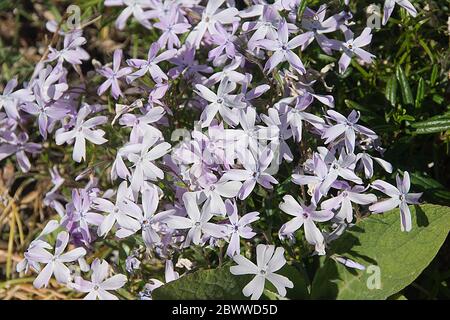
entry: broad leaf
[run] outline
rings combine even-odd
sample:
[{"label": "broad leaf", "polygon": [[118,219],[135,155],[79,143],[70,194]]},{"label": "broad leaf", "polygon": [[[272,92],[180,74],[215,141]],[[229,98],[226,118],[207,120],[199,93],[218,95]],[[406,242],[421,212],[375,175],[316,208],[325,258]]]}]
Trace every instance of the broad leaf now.
[{"label": "broad leaf", "polygon": [[[245,286],[254,277],[251,275],[232,275],[229,270],[230,264],[220,268],[208,270],[200,270],[169,283],[155,290],[152,294],[153,299],[158,300],[174,300],[178,299],[191,300],[208,300],[239,299],[249,299],[242,294],[242,290]],[[287,289],[287,298],[294,299],[307,299],[309,295],[307,287],[307,281],[304,277],[304,273],[299,272],[294,266],[286,265],[277,273],[288,277],[294,284],[294,289]],[[266,281],[266,288],[267,295],[262,297],[262,299],[277,299],[276,289]]]},{"label": "broad leaf", "polygon": [[[413,224],[412,232],[401,232],[399,210],[397,209],[381,215],[373,215],[364,219],[346,232],[342,237],[331,244],[330,252],[358,262],[366,267],[365,271],[350,269],[330,258],[326,258],[323,264],[316,274],[312,286],[312,298],[333,299],[385,299],[398,292],[414,281],[433,259],[446,238],[450,228],[450,208],[441,206],[425,204],[427,205],[410,207]],[[374,278],[378,266],[380,274],[380,289],[369,289],[367,284],[375,284]]]}]

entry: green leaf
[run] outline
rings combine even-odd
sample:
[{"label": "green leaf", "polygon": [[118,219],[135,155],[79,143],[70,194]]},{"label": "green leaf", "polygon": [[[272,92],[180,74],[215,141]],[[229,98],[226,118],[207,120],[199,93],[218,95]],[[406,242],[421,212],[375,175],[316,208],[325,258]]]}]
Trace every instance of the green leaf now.
[{"label": "green leaf", "polygon": [[187,300],[191,299],[200,300],[213,300],[236,299],[248,299],[241,293],[244,286],[250,281],[252,277],[247,275],[239,276],[232,275],[229,270],[230,265],[219,268],[208,270],[200,270],[182,277],[163,286],[152,291],[152,298],[156,300]]},{"label": "green leaf", "polygon": [[396,75],[398,82],[399,82],[402,94],[403,102],[408,105],[413,105],[414,101],[411,89],[403,68],[399,65],[398,65],[396,69]]},{"label": "green leaf", "polygon": [[447,117],[449,116],[445,116],[440,118],[439,117],[435,117],[431,119],[425,120],[427,121],[417,122],[413,124],[412,123],[412,127],[416,129],[415,133],[420,134],[428,134],[437,133],[445,131],[450,130],[450,118]]},{"label": "green leaf", "polygon": [[[174,300],[178,299],[203,300],[248,299],[242,293],[243,288],[250,282],[253,277],[252,275],[232,275],[229,270],[230,266],[227,265],[220,268],[208,270],[200,270],[171,282],[153,291],[152,298],[156,300]],[[299,271],[296,267],[289,265],[285,265],[277,274],[283,275],[289,278],[294,284],[294,288],[288,289],[286,297],[290,299],[308,299],[309,295],[305,273]],[[265,286],[268,292],[268,294],[262,298],[269,299],[276,299],[277,295],[276,289],[267,280]]]},{"label": "green leaf", "polygon": [[425,96],[425,82],[423,78],[421,77],[419,80],[419,81],[416,94],[415,105],[416,108],[420,108],[423,100]]},{"label": "green leaf", "polygon": [[397,82],[396,77],[394,74],[388,81],[386,85],[385,95],[386,99],[390,102],[392,106],[395,106],[397,101]]},{"label": "green leaf", "polygon": [[[422,205],[410,206],[412,218],[412,230],[408,232],[400,232],[400,216],[398,208],[382,215],[373,215],[360,221],[346,232],[341,238],[331,243],[330,253],[338,254],[366,266],[366,271],[350,269],[330,258],[326,258],[314,278],[312,285],[312,299],[386,299],[401,290],[414,281],[429,264],[435,256],[445,240],[450,229],[450,208],[436,205]],[[373,280],[375,267],[379,267],[381,288],[368,289],[367,282]]]}]

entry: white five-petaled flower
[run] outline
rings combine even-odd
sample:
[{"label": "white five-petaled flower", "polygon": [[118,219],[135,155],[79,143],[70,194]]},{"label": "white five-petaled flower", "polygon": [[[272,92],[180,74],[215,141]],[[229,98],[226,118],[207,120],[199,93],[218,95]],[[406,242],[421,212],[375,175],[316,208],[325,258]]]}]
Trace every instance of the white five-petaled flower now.
[{"label": "white five-petaled flower", "polygon": [[293,283],[287,277],[274,273],[281,269],[286,263],[284,256],[284,250],[281,246],[275,249],[275,245],[267,245],[259,244],[256,249],[257,253],[257,263],[256,265],[242,255],[235,255],[233,258],[238,265],[230,267],[230,272],[235,275],[255,274],[255,277],[243,288],[243,294],[247,297],[251,295],[251,300],[256,300],[260,298],[263,292],[265,285],[265,281],[267,280],[273,284],[277,290],[280,296],[285,296],[287,292],[286,288],[293,288]]},{"label": "white five-petaled flower", "polygon": [[381,191],[390,197],[390,199],[381,201],[370,206],[369,209],[374,213],[382,213],[393,209],[399,206],[400,207],[401,223],[401,231],[410,231],[412,227],[411,216],[408,204],[419,204],[419,199],[422,195],[422,193],[409,193],[410,187],[410,180],[409,173],[405,170],[403,179],[397,174],[396,178],[397,188],[386,182],[381,180],[377,180],[372,183],[372,188]]},{"label": "white five-petaled flower", "polygon": [[82,277],[76,277],[74,282],[69,285],[77,291],[88,293],[84,298],[86,300],[119,300],[116,296],[107,291],[111,291],[116,290],[124,286],[127,281],[127,277],[122,274],[118,274],[111,277],[107,279],[109,268],[108,263],[104,260],[95,259],[92,263],[91,267],[92,273],[91,277],[91,281],[84,280]]},{"label": "white five-petaled flower", "polygon": [[94,129],[94,127],[103,124],[107,122],[107,116],[97,116],[85,121],[86,117],[91,113],[91,109],[88,105],[84,105],[77,114],[75,126],[72,130],[66,131],[62,128],[57,130],[55,137],[57,146],[74,139],[75,139],[75,142],[73,150],[73,161],[80,162],[86,158],[86,139],[91,142],[98,145],[102,144],[109,141],[103,137],[105,133],[102,129]]},{"label": "white five-petaled flower", "polygon": [[145,136],[142,144],[137,144],[136,147],[139,147],[140,151],[138,154],[134,153],[131,153],[127,155],[129,161],[133,163],[135,167],[131,179],[131,188],[135,191],[141,190],[144,186],[145,180],[155,181],[164,177],[164,172],[152,162],[156,160],[168,153],[171,146],[168,142],[163,142],[156,144],[160,137],[150,136]]},{"label": "white five-petaled flower", "polygon": [[35,246],[26,253],[26,257],[28,260],[46,264],[34,281],[33,284],[37,289],[47,286],[53,273],[56,279],[60,283],[68,283],[70,276],[70,271],[68,267],[63,264],[65,263],[72,262],[77,260],[86,254],[86,249],[79,247],[66,253],[63,253],[69,241],[69,234],[63,230],[57,236],[54,254],[52,254],[46,250],[44,246]]},{"label": "white five-petaled flower", "polygon": [[152,186],[142,191],[142,210],[138,205],[131,201],[125,201],[119,204],[119,208],[132,216],[137,220],[138,224],[128,229],[124,228],[118,230],[116,236],[120,238],[125,238],[135,233],[139,230],[141,230],[144,243],[149,247],[159,244],[161,242],[161,238],[157,231],[158,231],[158,224],[165,222],[170,217],[176,212],[172,210],[163,211],[155,215],[155,213],[159,203],[158,192],[155,186]]},{"label": "white five-petaled flower", "polygon": [[294,218],[282,226],[280,230],[280,235],[288,235],[293,233],[303,226],[306,240],[311,244],[315,245],[317,253],[321,255],[325,254],[323,246],[324,244],[324,239],[323,235],[319,229],[315,224],[315,222],[324,222],[330,220],[334,215],[332,211],[326,210],[316,211],[315,205],[306,206],[299,204],[290,194],[283,197],[283,201],[279,206],[281,210],[290,215],[294,216]]},{"label": "white five-petaled flower", "polygon": [[197,245],[201,243],[202,237],[203,234],[217,238],[222,238],[226,236],[227,227],[223,225],[218,225],[208,221],[214,216],[209,211],[204,209],[207,206],[203,206],[202,212],[200,212],[197,202],[197,194],[193,192],[186,192],[183,196],[183,200],[187,213],[188,217],[173,216],[168,219],[167,224],[170,228],[177,229],[189,229],[184,245],[186,247],[190,245],[191,241]]}]

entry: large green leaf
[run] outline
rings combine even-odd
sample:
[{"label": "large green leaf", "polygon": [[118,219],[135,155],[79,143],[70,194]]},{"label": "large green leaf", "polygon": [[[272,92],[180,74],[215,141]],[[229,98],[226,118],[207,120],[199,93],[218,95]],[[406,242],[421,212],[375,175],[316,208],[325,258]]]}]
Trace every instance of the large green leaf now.
[{"label": "large green leaf", "polygon": [[[441,206],[427,204],[420,206],[410,206],[413,225],[411,232],[401,232],[399,210],[397,209],[381,215],[373,215],[361,221],[351,228],[339,239],[333,242],[328,252],[340,255],[364,265],[367,269],[363,271],[348,268],[330,258],[326,258],[315,276],[312,286],[312,298],[333,299],[385,299],[399,291],[414,281],[432,260],[447,237],[450,227],[450,208]],[[367,283],[373,283],[374,270],[373,266],[379,267],[381,284],[379,289],[369,289]]]},{"label": "large green leaf", "polygon": [[[200,270],[169,283],[155,290],[152,294],[153,299],[160,300],[174,300],[178,299],[191,300],[212,300],[235,299],[249,299],[242,295],[242,290],[248,282],[252,279],[252,275],[239,275],[241,276],[232,275],[229,271],[230,265],[219,268],[208,270]],[[299,272],[297,268],[287,265],[277,273],[288,277],[294,284],[294,288],[287,291],[287,298],[294,299],[307,299],[309,295],[307,287],[307,281],[303,273]],[[263,297],[263,299],[276,299],[277,295],[272,292],[276,292],[275,288],[266,281],[266,287],[268,290],[268,296]]]},{"label": "large green leaf", "polygon": [[251,277],[245,276],[238,276],[232,275],[229,271],[229,266],[208,270],[200,270],[169,283],[153,291],[152,298],[156,300],[213,300],[236,299],[246,299],[241,292],[243,288],[251,279]]}]

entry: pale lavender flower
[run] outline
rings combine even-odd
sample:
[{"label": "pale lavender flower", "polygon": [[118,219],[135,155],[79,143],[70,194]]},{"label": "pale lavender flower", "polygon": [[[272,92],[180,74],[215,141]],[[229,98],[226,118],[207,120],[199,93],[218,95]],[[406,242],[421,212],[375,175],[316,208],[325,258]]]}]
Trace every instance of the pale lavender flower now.
[{"label": "pale lavender flower", "polygon": [[243,288],[243,294],[248,297],[250,295],[252,300],[256,300],[260,298],[264,290],[266,280],[273,284],[277,290],[280,296],[285,296],[287,292],[285,288],[292,288],[295,286],[287,277],[274,273],[281,269],[286,263],[284,256],[284,248],[280,247],[276,248],[272,245],[267,245],[259,244],[256,249],[257,255],[257,265],[241,255],[236,255],[232,258],[238,265],[230,267],[230,272],[235,275],[240,275],[251,274],[256,276]]},{"label": "pale lavender flower", "polygon": [[325,145],[337,140],[340,141],[342,136],[345,142],[345,146],[348,153],[353,153],[355,148],[356,134],[358,133],[374,139],[378,138],[374,131],[371,130],[364,126],[357,124],[361,115],[358,111],[352,110],[352,111],[347,118],[337,112],[333,110],[327,110],[328,118],[333,120],[337,123],[325,129],[322,135],[322,139],[325,139]]},{"label": "pale lavender flower", "polygon": [[91,210],[92,200],[87,190],[83,189],[72,189],[72,201],[66,205],[66,215],[61,220],[61,225],[65,227],[73,235],[75,233],[79,234],[85,243],[90,243],[92,240],[90,226],[98,227],[103,221],[104,217],[100,214],[96,213]]},{"label": "pale lavender flower", "polygon": [[181,22],[177,22],[177,18],[178,14],[176,10],[171,10],[168,16],[162,16],[159,22],[154,23],[154,27],[163,31],[163,32],[158,40],[158,42],[161,48],[165,48],[172,49],[175,47],[180,47],[181,43],[177,35],[185,33],[191,28],[190,24]]},{"label": "pale lavender flower", "polygon": [[123,227],[116,232],[116,236],[120,238],[126,238],[140,230],[141,230],[143,240],[146,246],[151,247],[160,244],[161,238],[157,231],[159,223],[165,223],[174,215],[175,211],[173,209],[160,212],[155,215],[159,202],[158,192],[156,187],[150,187],[142,192],[142,210],[138,205],[131,201],[123,201],[117,205],[120,209],[136,219],[138,223],[136,227],[127,228]]},{"label": "pale lavender flower", "polygon": [[214,65],[218,65],[225,62],[226,58],[232,59],[236,57],[237,52],[234,43],[237,39],[235,35],[239,24],[234,24],[230,34],[221,24],[216,24],[216,28],[217,32],[211,36],[211,41],[215,44],[219,46],[209,51],[208,58],[213,61]]},{"label": "pale lavender flower", "polygon": [[382,25],[386,25],[393,11],[396,4],[397,4],[404,8],[411,16],[416,17],[417,15],[417,11],[411,2],[407,0],[385,0],[384,7],[384,12]]},{"label": "pale lavender flower", "polygon": [[360,160],[360,165],[363,167],[365,176],[367,178],[372,178],[374,172],[373,171],[373,160],[375,160],[386,172],[391,173],[393,172],[393,168],[391,164],[385,160],[377,157],[374,157],[365,152],[361,152],[363,153],[358,153],[356,156],[356,160],[357,164]]},{"label": "pale lavender flower", "polygon": [[341,42],[334,40],[333,45],[333,49],[338,50],[342,50],[343,53],[339,62],[339,72],[344,73],[350,65],[352,57],[356,56],[362,60],[366,63],[372,63],[373,59],[375,56],[361,48],[366,46],[370,44],[372,39],[371,29],[367,27],[363,31],[360,36],[355,39],[352,31],[348,28],[344,30],[345,42]]},{"label": "pale lavender flower", "polygon": [[272,55],[266,63],[264,68],[265,72],[269,73],[279,64],[285,61],[289,62],[290,65],[301,74],[306,73],[306,70],[302,62],[298,56],[292,50],[304,44],[308,39],[308,34],[300,34],[289,41],[289,34],[287,22],[283,19],[280,23],[278,31],[278,37],[276,40],[264,39],[259,40],[258,42],[261,47],[267,50],[273,51]]},{"label": "pale lavender flower", "polygon": [[168,70],[168,75],[172,78],[176,78],[182,75],[184,79],[191,81],[195,83],[201,83],[205,77],[202,73],[213,73],[213,68],[207,65],[200,64],[195,58],[196,48],[189,45],[185,45],[180,49],[179,49],[177,54],[174,58],[170,59],[170,63],[176,66]]},{"label": "pale lavender flower", "polygon": [[223,179],[238,181],[244,181],[238,195],[239,199],[243,200],[247,198],[253,190],[256,184],[257,183],[267,189],[271,189],[273,188],[272,184],[278,184],[277,180],[265,171],[266,171],[273,159],[273,153],[270,149],[266,148],[256,157],[248,150],[244,151],[245,156],[242,157],[242,163],[245,169],[230,169],[223,175]]},{"label": "pale lavender flower", "polygon": [[207,30],[211,36],[218,32],[215,27],[216,23],[225,24],[229,24],[240,21],[240,19],[238,16],[239,11],[236,8],[232,7],[219,11],[219,7],[226,1],[224,0],[209,0],[203,12],[201,20],[194,28],[189,34],[185,42],[199,49],[201,41],[205,34]]},{"label": "pale lavender flower", "polygon": [[242,185],[240,182],[234,181],[228,181],[223,178],[219,180],[209,183],[206,185],[202,186],[203,188],[200,193],[200,199],[202,200],[206,199],[203,210],[214,215],[224,216],[226,212],[225,204],[222,198],[232,198],[236,197]]},{"label": "pale lavender flower", "polygon": [[110,86],[111,88],[111,93],[113,98],[117,100],[119,96],[123,96],[118,80],[128,75],[132,72],[132,68],[128,67],[120,68],[123,53],[121,49],[115,49],[113,56],[113,64],[112,69],[108,67],[104,67],[98,70],[98,74],[99,73],[108,79],[100,85],[97,91],[98,95],[102,95]]},{"label": "pale lavender flower", "polygon": [[153,162],[169,152],[171,146],[168,142],[163,142],[156,144],[159,138],[157,137],[146,135],[143,142],[144,143],[135,145],[138,151],[135,153],[129,153],[127,156],[128,160],[134,164],[134,170],[131,179],[131,187],[134,192],[141,190],[144,186],[144,182],[147,180],[155,181],[164,177],[164,172],[153,163]]},{"label": "pale lavender flower", "polygon": [[58,51],[50,46],[49,48],[49,52],[47,61],[51,61],[58,60],[58,63],[65,61],[73,65],[77,65],[82,64],[82,60],[89,60],[89,54],[85,50],[80,47],[86,43],[86,38],[81,36],[81,32],[72,32],[67,34],[66,34],[64,38],[63,49]]},{"label": "pale lavender flower", "polygon": [[23,272],[27,273],[30,268],[38,273],[41,271],[41,267],[38,261],[33,260],[28,258],[28,254],[32,249],[37,247],[49,250],[51,250],[52,246],[43,240],[44,237],[56,230],[59,226],[58,221],[54,220],[50,220],[45,226],[39,235],[32,241],[27,249],[24,254],[24,259],[18,263],[16,268],[17,272]]},{"label": "pale lavender flower", "polygon": [[89,105],[86,105],[81,108],[76,117],[76,122],[74,128],[68,131],[64,131],[64,128],[61,128],[56,131],[55,136],[56,144],[60,145],[66,142],[67,144],[75,138],[75,142],[72,155],[74,161],[79,162],[86,158],[86,139],[91,142],[98,145],[102,144],[109,141],[103,137],[105,133],[102,129],[94,129],[95,126],[101,125],[107,122],[107,116],[97,116],[87,120],[84,119],[91,113],[91,109]]},{"label": "pale lavender flower", "polygon": [[217,238],[222,238],[226,236],[227,227],[209,222],[214,215],[208,210],[203,210],[200,212],[197,202],[197,197],[196,193],[186,192],[183,196],[183,201],[188,217],[173,216],[167,221],[167,225],[171,228],[176,229],[189,229],[184,243],[184,247],[188,247],[192,242],[197,245],[201,244],[202,239],[202,235],[211,236]]},{"label": "pale lavender flower", "polygon": [[390,197],[390,199],[381,201],[370,206],[369,209],[374,213],[380,213],[388,211],[400,206],[401,224],[401,231],[411,231],[412,226],[410,210],[407,204],[419,204],[419,200],[423,193],[409,193],[410,187],[410,179],[409,174],[406,170],[403,175],[403,180],[398,173],[396,177],[397,187],[396,187],[382,180],[376,180],[371,184],[372,188],[381,191]]},{"label": "pale lavender flower", "polygon": [[140,227],[138,222],[134,219],[130,212],[126,211],[120,204],[125,201],[129,201],[132,197],[131,191],[128,189],[127,182],[123,181],[119,186],[117,191],[115,204],[108,200],[103,198],[97,198],[93,199],[93,208],[99,211],[103,212],[107,214],[100,225],[97,231],[99,236],[106,236],[107,234],[112,228],[116,222],[120,227],[130,229],[137,229]]},{"label": "pale lavender flower", "polygon": [[289,128],[289,124],[287,121],[286,117],[280,117],[278,110],[274,108],[270,108],[268,111],[268,115],[261,114],[260,117],[268,127],[276,126],[278,129],[278,135],[277,139],[272,140],[270,144],[271,150],[276,150],[274,157],[278,156],[278,163],[281,163],[283,159],[288,162],[293,162],[294,157],[287,142],[286,141],[292,137],[292,132]]},{"label": "pale lavender flower", "polygon": [[148,19],[146,15],[144,10],[151,7],[151,1],[145,0],[105,0],[105,6],[121,6],[125,5],[126,7],[120,14],[117,19],[115,23],[116,27],[120,30],[124,29],[126,21],[128,20],[131,15],[142,25],[148,29],[151,29],[151,24]]},{"label": "pale lavender flower", "polygon": [[225,122],[231,125],[237,125],[239,122],[239,115],[235,108],[241,108],[245,107],[245,103],[242,102],[242,97],[239,95],[235,95],[229,94],[236,89],[236,83],[232,82],[227,78],[224,78],[220,83],[217,90],[217,94],[201,84],[198,84],[194,87],[197,89],[196,93],[209,102],[208,106],[203,111],[201,115],[202,128],[207,127],[211,124],[211,122],[217,113],[221,115]]},{"label": "pale lavender flower", "polygon": [[227,210],[227,214],[229,222],[227,225],[228,226],[229,244],[226,253],[231,257],[237,254],[240,254],[240,238],[249,239],[253,238],[256,234],[250,226],[250,224],[260,219],[259,216],[259,212],[252,212],[248,213],[241,217],[238,214],[238,210],[235,201],[227,199],[225,203]]},{"label": "pale lavender flower", "polygon": [[335,197],[326,200],[321,204],[321,208],[329,210],[335,209],[339,209],[339,210],[336,216],[342,219],[346,219],[348,223],[351,223],[353,219],[353,210],[352,203],[363,205],[368,205],[373,203],[377,201],[377,197],[373,194],[363,194],[368,189],[361,186],[355,186],[351,189],[347,184],[347,187],[343,190]]},{"label": "pale lavender flower", "polygon": [[96,258],[91,265],[92,274],[91,277],[91,281],[84,280],[82,277],[78,276],[75,278],[74,283],[70,283],[70,287],[80,292],[89,293],[84,298],[84,300],[118,300],[117,296],[114,295],[107,291],[114,291],[119,289],[125,285],[127,281],[127,277],[121,273],[108,278],[109,268],[109,264],[104,260]]},{"label": "pale lavender flower", "polygon": [[43,247],[37,246],[30,249],[26,256],[27,259],[46,264],[34,281],[33,284],[38,289],[47,286],[52,275],[54,274],[56,279],[60,283],[67,283],[70,278],[70,271],[68,267],[63,264],[66,263],[75,261],[86,254],[86,249],[79,247],[66,253],[63,253],[66,248],[69,241],[69,233],[63,231],[58,234],[56,241],[54,254],[52,254]]},{"label": "pale lavender flower", "polygon": [[143,76],[147,73],[149,73],[154,81],[158,83],[162,82],[164,80],[168,80],[167,76],[161,69],[157,64],[161,62],[173,58],[178,51],[175,49],[163,51],[160,55],[157,55],[160,49],[160,46],[157,41],[150,46],[148,54],[147,60],[141,59],[128,59],[127,62],[129,66],[139,69],[133,73],[127,76],[127,82],[130,83]]},{"label": "pale lavender flower", "polygon": [[49,103],[44,101],[40,95],[40,91],[37,86],[34,87],[35,101],[33,102],[25,102],[21,107],[22,110],[28,113],[38,117],[39,131],[42,137],[46,140],[50,124],[55,121],[62,120],[69,112],[69,110],[61,106],[57,106],[53,103]]},{"label": "pale lavender flower", "polygon": [[19,115],[18,108],[19,104],[26,102],[30,102],[34,100],[34,97],[32,93],[29,89],[21,89],[13,91],[18,84],[17,78],[14,78],[7,82],[2,94],[0,96],[0,111],[4,108],[6,113],[9,118],[14,119],[19,119]]},{"label": "pale lavender flower", "polygon": [[308,242],[316,247],[316,251],[321,255],[326,254],[323,250],[324,238],[323,234],[316,225],[315,222],[323,222],[328,221],[333,218],[334,214],[331,210],[326,210],[316,211],[315,205],[306,206],[297,202],[290,194],[283,197],[283,201],[279,206],[281,210],[290,215],[294,216],[294,218],[282,226],[280,230],[280,234],[291,234],[293,233],[303,226],[305,237]]},{"label": "pale lavender flower", "polygon": [[40,144],[28,142],[29,137],[25,132],[21,132],[17,135],[14,133],[11,134],[11,140],[7,141],[3,144],[0,144],[0,161],[14,154],[16,155],[16,161],[20,168],[23,172],[27,172],[31,169],[31,164],[26,154],[26,153],[36,154],[40,152],[42,148]]}]

